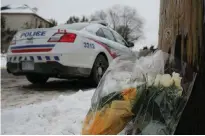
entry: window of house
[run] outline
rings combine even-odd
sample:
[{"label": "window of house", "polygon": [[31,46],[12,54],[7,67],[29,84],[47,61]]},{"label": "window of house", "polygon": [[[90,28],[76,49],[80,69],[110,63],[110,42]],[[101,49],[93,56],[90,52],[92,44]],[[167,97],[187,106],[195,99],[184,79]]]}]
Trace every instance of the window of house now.
[{"label": "window of house", "polygon": [[35,22],[35,27],[36,29],[38,25],[38,21],[36,17]]},{"label": "window of house", "polygon": [[40,23],[38,27],[38,28],[42,28],[43,26],[43,24],[41,20]]}]

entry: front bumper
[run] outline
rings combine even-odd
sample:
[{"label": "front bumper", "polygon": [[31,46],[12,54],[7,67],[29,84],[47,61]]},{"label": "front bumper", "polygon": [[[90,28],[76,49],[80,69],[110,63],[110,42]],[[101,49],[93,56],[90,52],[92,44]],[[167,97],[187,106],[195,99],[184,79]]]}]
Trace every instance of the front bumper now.
[{"label": "front bumper", "polygon": [[58,62],[49,62],[35,63],[34,66],[34,70],[30,71],[28,71],[22,70],[21,65],[21,61],[20,63],[16,63],[8,62],[7,65],[7,69],[8,73],[12,73],[14,75],[19,75],[34,74],[36,73],[49,76],[50,77],[56,77],[60,78],[60,77],[64,78],[73,77],[88,77],[90,75],[91,71],[91,69],[89,68],[83,68],[73,67],[65,66],[61,64]]}]

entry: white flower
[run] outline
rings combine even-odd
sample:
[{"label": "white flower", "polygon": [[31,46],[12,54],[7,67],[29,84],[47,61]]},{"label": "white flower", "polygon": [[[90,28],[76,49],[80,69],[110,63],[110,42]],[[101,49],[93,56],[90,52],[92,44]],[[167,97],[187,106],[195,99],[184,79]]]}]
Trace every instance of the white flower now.
[{"label": "white flower", "polygon": [[173,72],[172,74],[172,78],[176,87],[180,89],[182,89],[181,84],[182,77],[179,77],[181,76],[177,73]]},{"label": "white flower", "polygon": [[148,75],[147,78],[147,84],[148,86],[152,86],[154,84],[155,80],[153,76]]},{"label": "white flower", "polygon": [[161,76],[163,75],[158,74],[155,79],[154,84],[154,86],[158,87],[160,82]]},{"label": "white flower", "polygon": [[182,96],[182,91],[178,91],[177,94],[177,96]]},{"label": "white flower", "polygon": [[165,74],[161,76],[160,83],[162,86],[167,87],[171,86],[173,84],[173,80],[170,74]]}]

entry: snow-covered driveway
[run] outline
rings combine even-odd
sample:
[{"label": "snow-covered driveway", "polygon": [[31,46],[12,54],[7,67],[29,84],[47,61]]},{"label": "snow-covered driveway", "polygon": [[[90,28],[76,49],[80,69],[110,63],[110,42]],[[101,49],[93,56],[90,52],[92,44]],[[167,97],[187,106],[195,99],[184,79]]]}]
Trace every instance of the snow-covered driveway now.
[{"label": "snow-covered driveway", "polygon": [[82,123],[85,116],[89,108],[90,104],[90,100],[94,90],[91,90],[87,91],[80,91],[72,95],[68,96],[60,96],[56,99],[49,101],[31,105],[27,105],[20,108],[8,109],[3,110],[2,113],[2,134],[59,134],[57,135],[65,134],[69,135],[70,134],[80,134]]},{"label": "snow-covered driveway", "polygon": [[61,95],[70,95],[80,90],[86,91],[92,88],[91,86],[87,85],[87,83],[83,81],[73,80],[67,81],[69,80],[50,79],[47,84],[43,86],[33,85],[27,81],[25,77],[23,76],[14,76],[10,74],[9,75],[5,69],[1,69],[1,109],[10,108],[23,107],[21,106],[38,103],[55,99]]},{"label": "snow-covered driveway", "polygon": [[84,81],[72,80],[73,81],[52,79],[44,86],[38,86],[30,84],[24,77],[17,77],[7,73],[6,69],[1,69],[1,134],[60,134],[80,134],[81,129],[83,120],[89,108],[92,95],[94,93],[94,89],[85,82]]}]

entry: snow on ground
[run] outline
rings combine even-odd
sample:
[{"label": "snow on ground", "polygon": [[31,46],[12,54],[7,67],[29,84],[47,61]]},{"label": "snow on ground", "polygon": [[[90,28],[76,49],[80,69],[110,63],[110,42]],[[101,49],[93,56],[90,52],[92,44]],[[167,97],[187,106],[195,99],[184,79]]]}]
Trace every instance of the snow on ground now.
[{"label": "snow on ground", "polygon": [[65,134],[69,135],[70,134],[80,134],[82,126],[82,123],[89,109],[91,101],[91,98],[94,92],[94,90],[84,91],[80,91],[74,94],[69,96],[65,96],[61,95],[56,99],[38,104],[28,105],[21,107],[22,108],[4,109],[2,110],[1,119],[1,127],[2,125],[1,132],[3,134],[18,134],[22,135],[25,134],[29,135],[36,134],[59,134],[57,135]]},{"label": "snow on ground", "polygon": [[1,54],[1,66],[0,64],[1,68],[6,68],[6,55],[5,54]]}]

